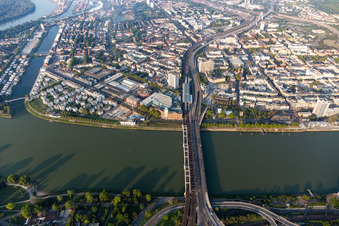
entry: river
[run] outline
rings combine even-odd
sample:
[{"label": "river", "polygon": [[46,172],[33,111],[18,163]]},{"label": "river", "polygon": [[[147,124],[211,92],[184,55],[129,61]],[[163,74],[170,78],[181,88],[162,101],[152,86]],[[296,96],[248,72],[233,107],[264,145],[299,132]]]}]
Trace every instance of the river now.
[{"label": "river", "polygon": [[[52,0],[32,0],[36,7],[35,11],[29,14],[18,19],[15,19],[11,21],[4,23],[0,25],[0,30],[4,30],[11,27],[31,21],[36,20],[44,16],[47,16],[53,12],[56,7],[56,3]],[[73,8],[77,2],[77,0],[74,0],[69,8],[62,14],[56,17],[54,17],[58,19],[63,18],[74,15],[72,11]],[[52,18],[48,20],[51,20],[55,18]]]},{"label": "river", "polygon": [[[40,184],[40,189],[47,191],[53,191],[77,188],[91,188],[121,190],[125,188],[139,188],[145,192],[151,192],[173,194],[183,194],[184,190],[182,134],[178,132],[120,130],[84,127],[50,122],[36,118],[28,113],[24,107],[23,101],[18,101],[13,104],[15,119],[0,119],[0,175],[5,177],[12,173],[27,174]],[[204,152],[208,187],[211,194],[224,194],[247,193],[255,194],[266,193],[285,193],[302,192],[306,188],[311,188],[316,192],[337,192],[339,187],[339,145],[336,141],[338,132],[279,134],[269,134],[265,136],[224,132],[202,132],[202,143]],[[22,78],[21,83],[14,93],[13,98],[22,97],[29,92],[37,76],[44,59],[40,57],[32,60],[31,65]],[[54,26],[50,31],[37,52],[44,52],[50,48],[59,28]]]},{"label": "river", "polygon": [[20,24],[34,20],[36,20],[44,16],[46,16],[53,12],[56,7],[56,3],[51,0],[32,0],[36,7],[35,11],[27,15],[22,17],[5,23],[0,25],[0,30],[4,30],[8,28],[13,27]]},{"label": "river", "polygon": [[202,144],[206,152],[205,154],[206,170],[209,191],[213,194],[240,193],[254,194],[277,193],[295,193],[304,191],[305,188],[310,188],[315,192],[327,193],[339,191],[339,166],[338,162],[339,154],[339,143],[336,142],[339,136],[339,132],[297,133],[283,133],[272,133],[262,137],[260,134],[242,133],[243,134],[228,132],[202,132]]}]

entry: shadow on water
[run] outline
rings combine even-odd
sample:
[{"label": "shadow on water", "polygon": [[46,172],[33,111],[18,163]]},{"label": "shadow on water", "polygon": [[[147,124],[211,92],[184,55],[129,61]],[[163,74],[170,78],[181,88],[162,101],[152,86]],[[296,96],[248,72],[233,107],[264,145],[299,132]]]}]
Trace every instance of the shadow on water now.
[{"label": "shadow on water", "polygon": [[49,174],[53,173],[54,172],[73,158],[75,154],[73,153],[74,154],[70,154],[58,160],[50,166],[37,175],[37,178],[47,178]]},{"label": "shadow on water", "polygon": [[[167,176],[170,168],[167,166],[160,168],[155,168],[149,171],[142,176],[135,182],[134,181],[144,170],[146,166],[141,166],[136,168],[130,167],[125,167],[122,171],[115,175],[111,178],[105,177],[99,181],[96,181],[106,172],[103,170],[97,174],[90,176],[84,173],[79,175],[62,187],[54,189],[56,190],[79,189],[89,189],[87,188],[103,189],[103,188],[115,190],[122,190],[125,188],[132,189],[137,188],[146,191],[158,193],[178,193],[175,188],[168,188],[168,187],[172,180],[176,176],[177,172],[174,172]],[[163,181],[158,189],[157,187],[159,181]]]},{"label": "shadow on water", "polygon": [[54,163],[56,161],[62,157],[62,154],[58,154],[56,155],[52,156],[54,157],[49,158],[42,162],[33,169],[31,170],[27,170],[25,173],[25,174],[30,175],[34,175],[38,173],[40,171],[48,167]]},{"label": "shadow on water", "polygon": [[30,157],[28,158],[27,158],[15,163],[11,163],[0,167],[0,174],[3,175],[7,175],[15,173],[19,173],[18,172],[26,167],[27,167],[27,165],[31,163],[33,159],[34,158]]},{"label": "shadow on water", "polygon": [[[167,177],[166,178],[164,181],[157,190],[156,192],[160,193],[164,193],[165,191],[165,189],[171,181],[175,176],[177,173],[177,171],[174,172]],[[168,189],[170,190],[166,189],[167,192],[172,193],[174,192],[174,188],[173,188]]]},{"label": "shadow on water", "polygon": [[131,167],[127,167],[117,174],[112,178],[106,177],[102,179],[98,182],[96,182],[104,172],[104,170],[97,174],[89,177],[88,174],[81,174],[62,187],[62,188],[58,190],[64,190],[77,188],[77,189],[81,188],[83,189],[91,187],[92,188],[100,188],[100,189],[104,188],[108,189],[121,190],[127,187],[130,187],[130,183],[144,170],[145,166],[140,166],[142,167],[135,168]]},{"label": "shadow on water", "polygon": [[[72,180],[60,189],[55,189],[58,190],[77,189],[84,189],[93,188],[93,186],[92,184],[101,176],[102,176],[105,171],[104,169],[97,174],[95,174],[91,176],[89,176],[86,174],[85,173],[81,174]],[[106,188],[104,185],[103,188]],[[106,186],[108,186],[107,183]]]},{"label": "shadow on water", "polygon": [[294,194],[307,193],[306,189],[310,189],[313,193],[327,194],[329,193],[338,192],[339,187],[338,185],[338,188],[332,188],[328,189],[324,188],[323,183],[319,182],[316,187],[316,188],[312,189],[312,184],[308,181],[305,185],[303,191],[300,184],[288,185],[284,185],[283,187],[276,185],[271,189],[258,189],[260,188],[253,189],[233,190],[220,193],[212,193],[215,195],[223,195],[227,194],[234,195],[239,195],[237,194],[246,195],[250,194],[252,195],[256,195],[277,194]]},{"label": "shadow on water", "polygon": [[212,133],[210,132],[202,132],[201,134],[202,146],[203,151],[205,168],[206,174],[207,185],[209,193],[214,194],[221,194],[225,192],[222,189],[220,181],[221,179],[219,175],[218,170],[216,158],[214,145],[212,141]]},{"label": "shadow on water", "polygon": [[7,144],[0,147],[0,153],[7,150],[8,149],[13,145],[11,144]]},{"label": "shadow on water", "polygon": [[[155,190],[156,186],[161,178],[165,177],[169,170],[169,168],[170,167],[166,166],[162,168],[161,169],[157,168],[154,169],[145,174],[144,176],[140,178],[138,182],[135,183],[134,187],[137,188],[142,188],[142,190],[153,191],[158,192],[160,191]],[[168,180],[167,182],[164,183],[168,183]]]}]

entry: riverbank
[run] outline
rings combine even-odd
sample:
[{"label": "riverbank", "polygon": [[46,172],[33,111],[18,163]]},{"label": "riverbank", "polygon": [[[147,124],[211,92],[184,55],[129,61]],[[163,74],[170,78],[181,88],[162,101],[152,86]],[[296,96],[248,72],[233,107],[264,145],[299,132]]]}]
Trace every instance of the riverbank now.
[{"label": "riverbank", "polygon": [[[291,133],[310,132],[329,132],[333,131],[335,132],[339,131],[339,128],[335,128],[331,127],[332,128],[269,128],[264,130],[265,132],[270,133]],[[201,128],[201,131],[222,132],[255,132],[260,133],[262,132],[261,128],[227,128],[213,127],[210,127],[206,128]]]},{"label": "riverbank", "polygon": [[34,12],[36,8],[35,4],[30,0],[25,0],[21,2],[17,1],[14,1],[10,4],[9,5],[5,5],[1,4],[2,8],[2,11],[1,9],[0,14],[2,14],[0,17],[0,25],[15,20],[19,19],[28,15],[29,14]]},{"label": "riverbank", "polygon": [[6,114],[0,113],[0,118],[11,119],[13,118],[11,114]]},{"label": "riverbank", "polygon": [[[25,101],[25,106],[27,111],[34,116],[52,122],[57,122],[76,125],[85,126],[104,128],[120,129],[127,130],[125,129],[134,130],[138,130],[161,131],[182,131],[181,127],[166,125],[166,127],[144,126],[125,126],[114,124],[103,123],[97,122],[91,122],[82,120],[78,120],[70,119],[59,117],[54,117],[42,113],[32,107],[29,101]],[[313,132],[324,132],[339,131],[339,127],[337,128],[332,127],[330,128],[304,128],[290,127],[288,128],[268,128],[264,129],[264,133],[290,133]],[[216,127],[209,127],[205,128],[201,128],[201,131],[208,132],[247,132],[261,133],[263,132],[261,128],[242,128],[236,127],[238,128]]]},{"label": "riverbank", "polygon": [[114,124],[95,122],[86,121],[77,119],[69,119],[61,117],[52,117],[49,115],[44,114],[35,109],[34,108],[31,104],[30,101],[25,101],[25,107],[28,112],[34,116],[51,122],[57,122],[76,125],[103,128],[123,129],[138,130],[162,131],[182,131],[182,127],[163,127],[143,126],[125,126]]},{"label": "riverbank", "polygon": [[8,114],[1,114],[0,112],[0,118],[12,119],[13,118],[12,115]]}]

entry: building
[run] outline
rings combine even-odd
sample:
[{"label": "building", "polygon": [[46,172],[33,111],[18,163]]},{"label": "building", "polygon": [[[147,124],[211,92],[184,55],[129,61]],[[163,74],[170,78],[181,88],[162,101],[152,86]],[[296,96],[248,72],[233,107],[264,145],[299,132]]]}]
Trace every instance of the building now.
[{"label": "building", "polygon": [[133,107],[138,107],[139,105],[140,99],[136,97],[135,97],[132,95],[131,95],[127,97],[125,101],[126,103],[127,104]]},{"label": "building", "polygon": [[318,99],[316,104],[314,108],[312,113],[316,115],[318,118],[326,116],[328,108],[329,108],[330,104],[329,102],[322,100]]},{"label": "building", "polygon": [[168,96],[161,93],[154,93],[148,97],[141,102],[141,104],[145,105],[146,107],[153,106],[163,108],[171,108],[172,104],[172,98]]},{"label": "building", "polygon": [[179,75],[176,73],[170,73],[169,72],[167,81],[169,86],[175,89],[177,89],[179,86]]},{"label": "building", "polygon": [[231,64],[235,67],[240,67],[244,66],[244,62],[238,57],[232,57],[231,60]]},{"label": "building", "polygon": [[207,61],[203,61],[199,62],[199,72],[205,73],[208,72],[212,72],[214,69],[214,62],[213,60],[209,60]]},{"label": "building", "polygon": [[161,116],[161,118],[168,120],[182,120],[182,112],[169,111],[168,108],[163,109],[165,110],[160,110]]}]

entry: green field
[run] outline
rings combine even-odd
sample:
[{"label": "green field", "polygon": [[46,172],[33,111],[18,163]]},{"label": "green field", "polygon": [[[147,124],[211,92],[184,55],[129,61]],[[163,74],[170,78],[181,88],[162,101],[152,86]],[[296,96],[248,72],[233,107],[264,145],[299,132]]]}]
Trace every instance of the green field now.
[{"label": "green field", "polygon": [[27,200],[29,199],[29,196],[25,190],[21,188],[17,187],[10,186],[6,186],[6,187],[0,190],[0,206],[5,205],[6,205],[10,202],[17,202]]}]

